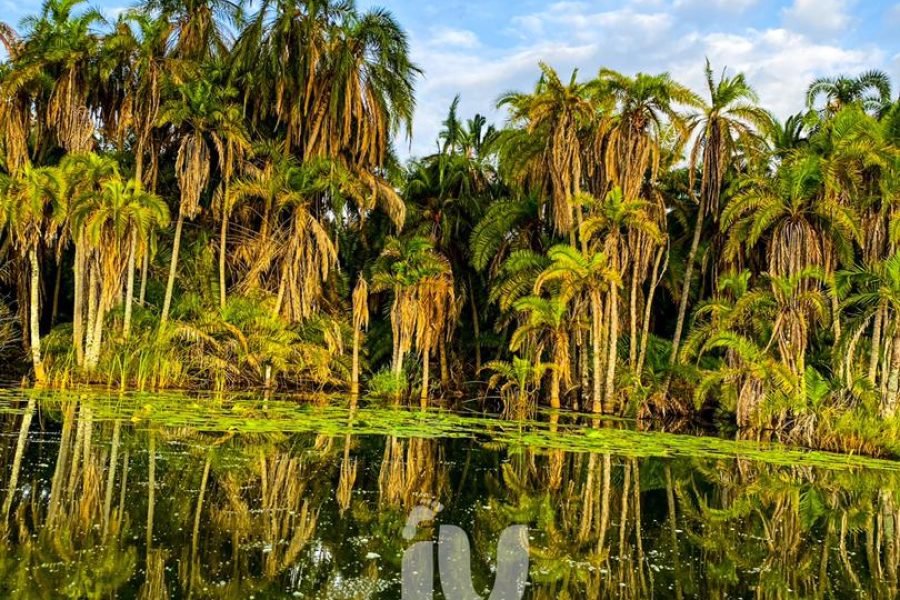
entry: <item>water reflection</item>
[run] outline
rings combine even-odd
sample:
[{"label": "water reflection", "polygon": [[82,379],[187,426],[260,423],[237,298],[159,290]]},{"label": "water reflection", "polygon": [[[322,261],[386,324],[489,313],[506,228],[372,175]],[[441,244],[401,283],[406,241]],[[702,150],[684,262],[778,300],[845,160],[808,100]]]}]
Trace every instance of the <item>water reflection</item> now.
[{"label": "water reflection", "polygon": [[[417,505],[444,506],[437,521],[461,526],[471,536],[475,590],[489,590],[496,542],[505,526],[521,523],[530,526],[531,566],[528,598],[715,598],[756,596],[762,598],[897,597],[900,554],[900,476],[892,471],[823,469],[804,466],[779,466],[742,459],[662,459],[509,447],[472,439],[431,439],[352,435],[352,414],[345,435],[206,433],[197,429],[133,423],[127,416],[98,419],[90,402],[67,401],[49,404],[23,399],[0,414],[0,469],[3,518],[0,522],[0,598],[90,597],[199,598],[299,597],[398,598],[401,558],[409,543],[402,535],[407,513]],[[434,536],[436,523],[420,528],[417,540]]]}]

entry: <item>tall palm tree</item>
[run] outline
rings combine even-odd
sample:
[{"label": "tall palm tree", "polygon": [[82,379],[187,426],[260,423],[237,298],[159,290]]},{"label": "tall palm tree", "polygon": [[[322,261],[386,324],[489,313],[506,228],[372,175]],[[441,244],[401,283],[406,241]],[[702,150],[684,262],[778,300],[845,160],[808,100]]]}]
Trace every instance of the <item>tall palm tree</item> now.
[{"label": "tall palm tree", "polygon": [[855,76],[842,75],[834,77],[819,77],[811,83],[807,91],[807,104],[810,109],[815,108],[816,102],[824,96],[825,104],[821,111],[826,117],[834,114],[846,105],[858,102],[862,104],[866,110],[879,113],[891,102],[891,93],[890,78],[884,71],[870,70]]},{"label": "tall palm tree", "polygon": [[226,53],[229,45],[227,30],[229,26],[239,22],[241,2],[229,0],[142,0],[140,8],[144,14],[157,14],[170,23],[170,37],[169,44],[173,46],[175,54],[180,58],[200,62]]},{"label": "tall palm tree", "polygon": [[[882,397],[881,409],[884,416],[895,416],[900,405],[900,318],[900,254],[895,254],[885,261],[873,265],[857,267],[841,272],[839,276],[843,286],[852,286],[853,291],[844,301],[844,308],[859,314],[858,327],[860,331],[866,326],[867,322],[884,314],[881,330],[874,333],[871,342],[871,358],[869,372],[869,380],[875,385],[879,366],[882,362],[882,352],[887,354],[886,372],[882,372],[882,387],[885,391]],[[881,340],[882,334],[884,338],[883,351]]]},{"label": "tall palm tree", "polygon": [[[674,363],[677,358],[690,295],[694,264],[702,235],[704,221],[708,215],[717,221],[721,207],[722,188],[727,174],[734,169],[737,160],[752,160],[753,155],[763,152],[760,133],[770,130],[771,118],[768,112],[758,106],[758,96],[742,74],[730,77],[723,72],[717,83],[714,79],[711,65],[707,59],[705,74],[710,99],[701,106],[701,112],[690,120],[689,129],[695,133],[694,142],[689,161],[689,190],[692,196],[697,193],[698,211],[691,244],[688,254],[672,346],[670,362]],[[701,175],[699,192],[695,190],[698,169]]]},{"label": "tall palm tree", "polygon": [[561,408],[560,397],[561,382],[569,385],[571,381],[570,340],[571,323],[568,303],[559,297],[544,298],[537,296],[528,296],[516,301],[515,307],[525,319],[514,332],[510,340],[510,348],[514,353],[525,349],[532,357],[533,364],[540,363],[545,349],[549,350],[552,366],[551,370],[550,401],[551,408],[557,409]]},{"label": "tall palm tree", "polygon": [[401,239],[391,237],[387,242],[373,269],[372,288],[374,292],[390,292],[392,296],[390,315],[393,341],[392,370],[395,377],[400,378],[404,358],[413,346],[421,352],[423,359],[423,381],[420,400],[423,408],[427,406],[428,396],[430,352],[443,335],[448,335],[456,319],[455,300],[452,270],[446,258],[436,252],[430,240],[420,237]]},{"label": "tall palm tree", "polygon": [[[593,85],[600,96],[609,98],[614,102],[618,112],[610,126],[604,146],[606,177],[610,184],[619,186],[626,200],[634,200],[642,195],[645,178],[649,176],[650,182],[656,182],[663,150],[664,128],[673,127],[676,134],[676,144],[679,148],[689,135],[688,122],[678,107],[700,107],[703,103],[694,92],[672,79],[668,73],[653,75],[642,73],[630,77],[609,69],[601,69]],[[602,196],[607,190],[592,190],[595,195]]]},{"label": "tall palm tree", "polygon": [[[176,276],[182,231],[185,218],[193,219],[200,211],[200,201],[209,183],[212,159],[210,144],[214,147],[223,176],[230,177],[236,149],[248,146],[239,107],[230,100],[236,95],[233,89],[221,86],[209,79],[201,79],[177,86],[178,97],[167,102],[161,109],[159,123],[173,126],[179,133],[180,141],[175,168],[181,193],[169,272],[161,318],[161,326],[168,321]],[[227,212],[223,205],[222,219],[227,220]]]},{"label": "tall palm tree", "polygon": [[637,289],[638,285],[637,264],[634,248],[645,241],[654,244],[662,243],[664,237],[653,215],[653,205],[643,200],[627,200],[618,186],[610,191],[602,201],[593,200],[590,210],[591,214],[584,222],[580,234],[590,248],[600,249],[607,258],[610,268],[622,274],[629,273],[630,280],[623,278],[622,282],[611,285],[607,307],[608,317],[607,322],[609,343],[605,400],[609,410],[613,410],[615,403],[614,391],[616,366],[618,357],[619,313],[619,288],[623,283],[630,285],[630,324],[631,334],[629,358],[634,368],[637,355]]},{"label": "tall palm tree", "polygon": [[587,257],[569,246],[557,245],[548,250],[547,254],[551,261],[550,265],[540,274],[535,283],[535,293],[540,293],[543,288],[549,284],[553,284],[558,288],[555,296],[567,303],[584,296],[588,297],[591,315],[592,347],[593,368],[592,411],[598,414],[602,409],[602,383],[604,379],[601,364],[601,338],[603,314],[603,297],[610,288],[621,284],[621,274],[611,267],[606,255],[598,250]]},{"label": "tall palm tree", "polygon": [[139,240],[144,239],[151,228],[164,225],[168,219],[168,208],[159,197],[145,192],[133,180],[125,181],[118,177],[105,179],[100,185],[99,193],[83,196],[71,210],[72,227],[82,232],[82,242],[87,246],[90,257],[91,279],[96,281],[95,306],[89,306],[88,340],[89,344],[86,352],[85,365],[89,370],[96,367],[101,352],[105,315],[122,289],[123,278],[126,290],[123,337],[129,337],[131,321],[131,306],[133,302],[135,265]]},{"label": "tall palm tree", "polygon": [[94,146],[94,97],[98,80],[95,68],[101,37],[96,29],[106,23],[99,10],[91,9],[75,12],[85,0],[45,0],[39,17],[26,18],[23,22],[26,32],[17,63],[18,78],[10,83],[15,86],[29,85],[29,81],[49,82],[36,100],[37,109],[42,112],[55,135],[55,141],[66,150],[74,152],[86,152]]},{"label": "tall palm tree", "polygon": [[765,245],[766,270],[777,277],[791,277],[810,267],[822,268],[827,278],[833,275],[838,259],[850,262],[854,242],[860,241],[859,218],[854,208],[825,193],[825,176],[822,158],[807,150],[791,157],[780,165],[774,177],[766,175],[750,175],[741,183],[741,188],[722,213],[722,227],[729,232],[725,251],[730,260],[736,260],[744,248],[754,248],[761,243]]},{"label": "tall palm tree", "polygon": [[46,378],[41,351],[40,326],[40,248],[42,243],[51,241],[58,231],[61,215],[64,211],[60,205],[65,199],[65,184],[58,169],[51,167],[36,167],[26,166],[14,176],[0,176],[0,229],[5,229],[17,250],[27,262],[29,269],[29,345],[35,378],[39,384],[45,383]]},{"label": "tall palm tree", "polygon": [[244,82],[248,94],[253,90],[252,117],[255,122],[275,122],[284,135],[287,150],[296,150],[302,158],[345,159],[351,167],[370,168],[384,166],[391,136],[404,126],[409,132],[415,103],[413,89],[420,70],[410,61],[407,36],[389,12],[380,8],[360,13],[352,3],[341,0],[310,0],[299,5],[295,0],[277,0],[263,5],[235,44],[238,79]]},{"label": "tall palm tree", "polygon": [[521,136],[512,131],[502,143],[509,147],[511,153],[516,148],[530,158],[531,164],[520,175],[520,179],[538,174],[537,186],[550,195],[552,202],[551,218],[554,229],[560,234],[569,234],[581,220],[581,211],[576,201],[581,195],[583,177],[581,131],[596,121],[600,108],[591,86],[577,81],[577,70],[573,73],[568,83],[563,83],[556,71],[547,64],[541,63],[542,76],[533,94],[509,93],[501,97],[497,106],[509,108],[511,123],[522,127],[530,142],[524,148],[519,142]]}]

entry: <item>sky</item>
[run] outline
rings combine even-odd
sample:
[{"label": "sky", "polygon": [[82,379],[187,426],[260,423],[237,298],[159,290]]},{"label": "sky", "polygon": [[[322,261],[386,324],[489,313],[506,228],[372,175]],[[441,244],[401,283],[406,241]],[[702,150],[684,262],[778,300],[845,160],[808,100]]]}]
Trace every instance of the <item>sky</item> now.
[{"label": "sky", "polygon": [[[708,57],[715,71],[744,72],[766,106],[781,118],[803,109],[805,90],[811,80],[822,75],[855,74],[875,67],[891,74],[896,94],[900,87],[900,0],[597,0],[552,2],[532,0],[356,0],[362,10],[376,5],[389,9],[409,33],[413,59],[425,72],[418,84],[418,103],[411,143],[399,142],[401,154],[423,155],[433,150],[441,123],[455,94],[461,94],[460,114],[467,118],[479,112],[500,126],[506,116],[495,108],[497,97],[508,90],[530,90],[538,77],[538,61],[549,63],[567,79],[575,67],[583,80],[592,77],[603,66],[631,74],[669,72],[674,78],[702,93],[704,60]],[[14,22],[39,10],[40,0],[0,0],[0,21]],[[129,0],[92,0],[92,4],[113,15],[130,6]]]}]

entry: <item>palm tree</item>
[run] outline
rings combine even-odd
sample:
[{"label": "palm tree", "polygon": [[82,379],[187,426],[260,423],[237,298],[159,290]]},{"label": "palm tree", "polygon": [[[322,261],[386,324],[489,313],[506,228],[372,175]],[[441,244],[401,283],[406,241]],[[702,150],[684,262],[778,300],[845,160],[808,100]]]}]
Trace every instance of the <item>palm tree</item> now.
[{"label": "palm tree", "polygon": [[[193,219],[200,211],[200,200],[209,183],[212,158],[208,139],[216,150],[223,177],[230,178],[236,149],[248,147],[238,106],[230,101],[236,92],[230,88],[220,86],[208,79],[200,79],[177,87],[178,99],[168,101],[161,109],[159,123],[170,125],[180,131],[180,142],[176,164],[176,172],[181,193],[168,278],[161,318],[161,325],[165,325],[169,316],[176,275],[183,226],[185,218]],[[227,211],[223,205],[222,218],[227,225]],[[226,236],[222,235],[220,242],[224,246]]]},{"label": "palm tree", "polygon": [[585,256],[569,246],[557,245],[548,250],[547,254],[552,263],[537,277],[534,288],[535,293],[539,293],[547,284],[554,284],[558,288],[555,296],[566,303],[585,296],[590,300],[593,371],[592,408],[593,412],[598,413],[602,411],[602,387],[603,375],[601,367],[601,343],[603,311],[603,297],[611,288],[621,284],[620,273],[611,267],[606,255],[601,251]]},{"label": "palm tree", "polygon": [[498,107],[509,106],[511,124],[523,126],[523,133],[530,140],[526,147],[520,144],[522,135],[506,133],[507,139],[500,142],[508,147],[510,152],[518,151],[529,157],[531,164],[519,176],[520,180],[537,176],[536,186],[549,194],[552,200],[552,225],[558,233],[569,234],[577,223],[581,223],[581,211],[575,200],[581,196],[582,162],[582,145],[579,135],[583,129],[593,125],[601,108],[592,92],[592,86],[577,82],[577,71],[573,72],[568,84],[563,83],[554,69],[541,62],[542,76],[533,94],[509,93],[500,98]]},{"label": "palm tree", "polygon": [[861,73],[855,77],[843,75],[832,77],[819,77],[811,83],[807,92],[807,105],[812,110],[821,96],[825,97],[825,105],[820,111],[827,117],[836,113],[843,107],[852,103],[861,103],[866,110],[879,113],[891,102],[891,89],[889,76],[882,71],[872,70]]},{"label": "palm tree", "polygon": [[89,315],[93,316],[88,325],[88,347],[86,353],[86,366],[89,370],[96,367],[102,346],[105,315],[122,289],[122,281],[125,277],[125,313],[122,335],[127,339],[130,333],[136,258],[139,251],[138,241],[145,238],[151,229],[165,225],[168,220],[168,208],[159,197],[144,191],[132,180],[124,181],[116,176],[101,182],[99,193],[83,197],[72,209],[72,226],[82,233],[81,242],[88,247],[91,279],[96,281],[96,304],[89,306]]},{"label": "palm tree", "polygon": [[238,75],[248,93],[253,90],[253,122],[273,120],[284,133],[287,151],[297,151],[303,159],[322,158],[347,160],[348,166],[366,169],[384,166],[391,137],[401,127],[410,128],[414,106],[414,83],[421,71],[410,60],[407,36],[388,11],[377,8],[360,14],[352,3],[332,0],[307,1],[300,10],[294,0],[278,0],[264,5],[236,42],[235,49]]},{"label": "palm tree", "polygon": [[549,364],[540,362],[535,363],[528,359],[514,354],[511,361],[493,360],[485,364],[482,369],[493,372],[486,385],[488,390],[498,389],[507,406],[507,412],[511,414],[514,407],[517,418],[524,418],[527,413],[529,398],[533,395],[535,386],[539,389],[545,373],[555,367]]},{"label": "palm tree", "polygon": [[393,340],[392,373],[399,380],[405,355],[414,345],[423,355],[423,380],[420,400],[423,408],[427,407],[430,353],[435,343],[450,332],[456,319],[455,300],[452,270],[446,258],[436,252],[430,240],[420,237],[401,239],[390,237],[373,269],[373,292],[390,292],[393,298],[390,313]]},{"label": "palm tree", "polygon": [[[844,301],[844,307],[859,314],[857,331],[861,332],[869,321],[882,315],[882,325],[879,331],[874,332],[871,341],[869,376],[871,383],[875,385],[879,364],[882,360],[882,335],[884,347],[883,352],[888,353],[887,372],[882,372],[882,387],[885,392],[882,396],[881,411],[884,416],[895,416],[900,405],[900,325],[900,258],[900,254],[895,254],[879,264],[863,267],[858,267],[839,273],[840,287],[852,286],[853,291]],[[852,361],[852,350],[848,362]]]},{"label": "palm tree", "polygon": [[240,13],[240,2],[229,0],[143,0],[139,9],[145,14],[158,14],[170,23],[171,35],[169,42],[174,48],[175,54],[180,58],[199,62],[227,53],[228,43],[226,31],[229,22],[235,23]]},{"label": "palm tree", "polygon": [[94,146],[94,127],[92,97],[96,91],[97,77],[94,67],[101,42],[96,28],[107,23],[97,9],[87,9],[76,14],[76,10],[85,0],[45,0],[39,17],[26,18],[23,22],[26,32],[16,71],[22,79],[13,85],[28,85],[29,80],[53,81],[36,99],[37,109],[42,112],[55,135],[55,141],[66,150],[73,152],[86,152]]},{"label": "palm tree", "polygon": [[[630,320],[631,336],[629,357],[632,367],[636,369],[637,347],[637,300],[638,272],[633,249],[645,240],[652,244],[660,244],[664,238],[652,214],[652,205],[642,200],[627,200],[618,186],[608,193],[603,201],[591,199],[591,216],[584,221],[580,236],[593,248],[601,249],[613,271],[620,273],[630,273]],[[607,410],[613,410],[616,366],[618,357],[619,301],[618,289],[621,283],[614,283],[610,288],[607,306],[609,340],[606,391]]]},{"label": "palm tree", "polygon": [[760,133],[769,130],[771,122],[770,114],[758,106],[758,97],[742,73],[730,78],[723,72],[718,82],[714,80],[711,66],[707,59],[705,75],[709,93],[709,103],[701,106],[702,113],[690,119],[689,129],[696,133],[689,161],[689,192],[694,196],[698,169],[701,175],[696,222],[686,265],[670,359],[673,364],[677,358],[690,295],[693,270],[697,252],[702,235],[704,219],[709,216],[717,221],[721,207],[722,188],[727,174],[734,169],[736,161],[740,159],[748,160],[762,151]]},{"label": "palm tree", "polygon": [[511,351],[518,352],[526,348],[533,358],[532,364],[540,363],[544,350],[548,348],[552,366],[551,373],[550,402],[551,408],[560,409],[560,383],[571,384],[570,350],[569,352],[571,323],[568,302],[559,297],[544,298],[537,296],[527,296],[515,302],[515,308],[524,317],[523,321],[512,335],[509,346]]},{"label": "palm tree", "polygon": [[[605,137],[605,167],[607,171],[605,178],[613,185],[619,186],[626,200],[634,200],[642,195],[645,179],[648,175],[651,183],[656,181],[659,169],[665,127],[673,127],[677,135],[677,147],[681,146],[689,133],[686,119],[677,109],[679,105],[689,107],[700,107],[703,103],[695,93],[675,81],[666,73],[651,75],[643,73],[630,77],[609,69],[601,69],[593,85],[601,96],[610,98],[616,105],[618,113],[613,120]],[[594,190],[595,195],[602,196],[607,189]]]},{"label": "palm tree", "polygon": [[752,249],[761,243],[765,244],[766,270],[776,277],[791,277],[810,267],[821,268],[827,278],[833,274],[838,257],[848,262],[852,252],[852,243],[860,241],[859,218],[852,206],[826,194],[823,159],[807,150],[790,157],[780,165],[774,177],[765,174],[749,176],[742,182],[741,188],[722,213],[722,227],[729,232],[725,253],[732,260],[738,259],[742,248]]},{"label": "palm tree", "polygon": [[78,223],[72,223],[72,211],[83,202],[92,202],[100,193],[102,184],[107,180],[119,178],[119,171],[117,162],[108,156],[101,156],[94,153],[66,155],[60,165],[60,169],[71,193],[71,199],[68,204],[61,242],[70,237],[74,242],[75,248],[73,269],[74,281],[73,330],[73,341],[77,366],[83,366],[85,356],[85,342],[94,334],[91,326],[85,327],[86,317],[90,326],[97,305],[96,292],[97,276],[92,263],[94,250],[85,238],[85,233]]},{"label": "palm tree", "polygon": [[41,351],[40,326],[40,263],[39,254],[41,243],[51,241],[58,231],[60,218],[63,212],[61,204],[65,199],[65,183],[58,169],[51,167],[32,167],[27,165],[14,176],[0,176],[0,229],[6,229],[10,239],[29,266],[30,281],[29,286],[29,345],[35,378],[38,384],[43,384],[46,378]]}]

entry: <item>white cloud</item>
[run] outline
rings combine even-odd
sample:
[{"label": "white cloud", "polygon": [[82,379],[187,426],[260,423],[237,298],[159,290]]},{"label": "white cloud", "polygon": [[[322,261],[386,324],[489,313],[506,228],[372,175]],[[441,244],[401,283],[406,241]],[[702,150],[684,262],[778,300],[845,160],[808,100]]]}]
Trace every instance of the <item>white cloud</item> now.
[{"label": "white cloud", "polygon": [[456,29],[445,27],[433,27],[430,31],[431,36],[427,44],[437,47],[449,47],[472,48],[478,47],[480,43],[476,34],[472,31],[461,29]]},{"label": "white cloud", "polygon": [[[413,154],[430,152],[449,103],[457,93],[461,94],[460,114],[467,116],[480,112],[501,125],[506,115],[494,108],[497,97],[506,90],[530,90],[539,75],[537,63],[542,60],[556,68],[565,79],[577,67],[583,79],[593,76],[602,65],[628,73],[665,71],[700,93],[704,91],[703,62],[707,56],[717,72],[727,66],[730,73],[744,72],[761,97],[762,103],[782,118],[803,109],[806,86],[817,76],[839,73],[853,74],[869,68],[883,68],[900,75],[900,58],[873,46],[847,47],[835,41],[819,40],[808,31],[787,26],[758,29],[709,30],[711,26],[673,16],[674,4],[670,1],[665,9],[659,0],[634,0],[617,10],[602,10],[583,2],[559,2],[541,10],[510,16],[504,31],[512,39],[521,40],[516,47],[492,47],[487,37],[481,39],[478,48],[466,46],[471,37],[460,36],[454,44],[431,44],[440,32],[424,39],[414,38],[413,57],[425,70],[425,79],[420,83]],[[848,6],[836,0],[818,0],[820,5]],[[673,0],[685,6],[695,0]],[[748,5],[755,0],[736,0]]]},{"label": "white cloud", "polygon": [[794,0],[792,5],[782,10],[782,14],[786,25],[801,31],[810,31],[820,33],[840,33],[852,27],[854,20],[847,11],[856,0]]},{"label": "white cloud", "polygon": [[760,0],[675,0],[673,6],[676,8],[698,8],[707,9],[712,8],[719,10],[740,13],[756,5]]}]

